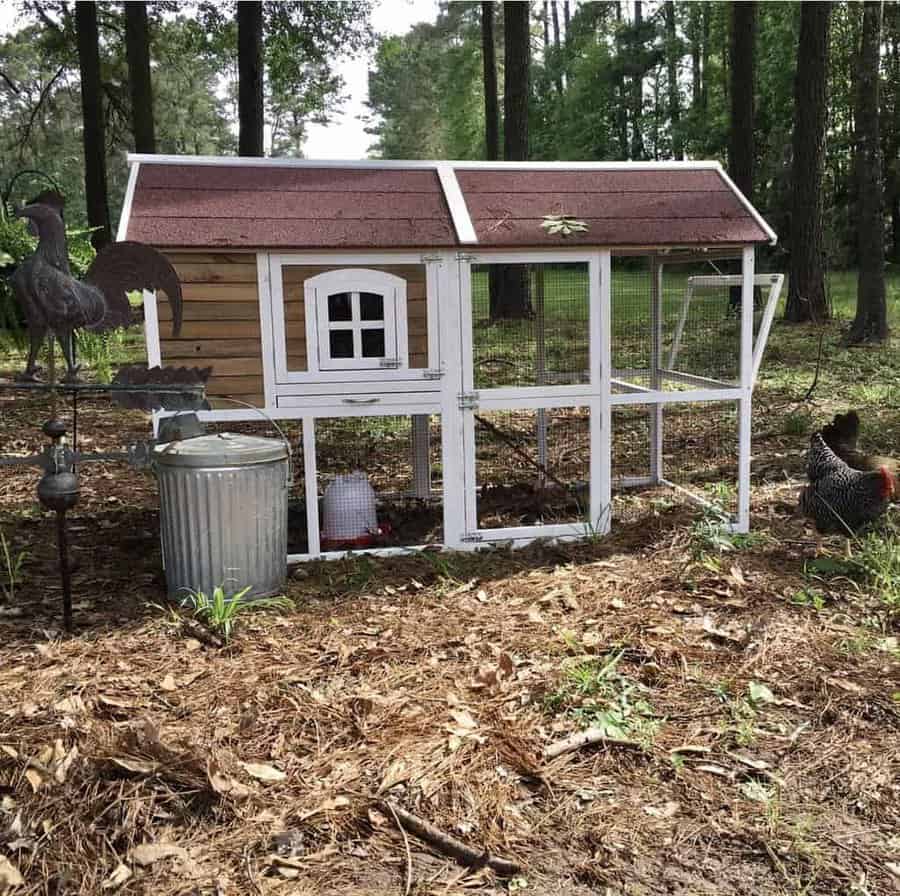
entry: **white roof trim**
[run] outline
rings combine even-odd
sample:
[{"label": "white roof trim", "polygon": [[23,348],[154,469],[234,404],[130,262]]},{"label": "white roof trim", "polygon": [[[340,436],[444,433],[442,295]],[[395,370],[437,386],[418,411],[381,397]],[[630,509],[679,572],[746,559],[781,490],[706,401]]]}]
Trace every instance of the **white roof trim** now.
[{"label": "white roof trim", "polygon": [[128,226],[130,221],[132,204],[136,185],[140,162],[135,160],[131,166],[117,230],[116,241],[122,241],[126,239]]},{"label": "white roof trim", "polygon": [[454,169],[560,170],[722,170],[717,161],[614,162],[554,161],[507,162],[501,161],[433,160],[331,159],[321,160],[278,157],[204,156],[148,154],[127,153],[128,163],[157,164],[176,164],[206,166],[239,167],[355,168],[370,169],[438,170],[442,165]]},{"label": "white roof trim", "polygon": [[441,185],[451,216],[458,240],[463,244],[478,244],[478,239],[463,194],[458,182],[452,164],[438,164],[437,170]]},{"label": "white roof trim", "polygon": [[778,239],[777,235],[762,217],[752,204],[737,186],[724,169],[720,163],[716,163],[719,172],[725,182],[738,198],[757,223],[769,237],[770,245],[775,245]]}]

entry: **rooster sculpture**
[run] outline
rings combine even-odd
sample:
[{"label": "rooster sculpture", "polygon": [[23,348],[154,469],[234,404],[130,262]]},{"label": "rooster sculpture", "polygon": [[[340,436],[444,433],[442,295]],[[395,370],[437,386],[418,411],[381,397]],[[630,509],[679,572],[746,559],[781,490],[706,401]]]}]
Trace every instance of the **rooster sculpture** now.
[{"label": "rooster sculpture", "polygon": [[128,291],[143,289],[164,291],[172,308],[173,336],[179,335],[182,315],[182,294],[178,276],[166,258],[151,247],[135,242],[112,243],[98,253],[81,282],[72,275],[68,260],[67,241],[63,216],[64,198],[54,191],[46,191],[17,211],[17,216],[28,219],[38,238],[37,251],[18,266],[11,278],[12,285],[26,317],[30,343],[26,367],[19,379],[37,380],[37,359],[40,348],[48,333],[54,335],[60,344],[67,365],[66,382],[76,382],[79,369],[75,359],[74,331],[78,329],[100,332],[133,325],[138,322],[128,300]]},{"label": "rooster sculpture", "polygon": [[820,533],[836,532],[844,534],[852,534],[865,525],[876,520],[884,513],[895,494],[896,484],[893,474],[885,467],[872,471],[855,470],[839,457],[826,443],[821,432],[817,432],[812,437],[807,459],[806,471],[810,483],[800,491],[799,510],[812,520]]}]

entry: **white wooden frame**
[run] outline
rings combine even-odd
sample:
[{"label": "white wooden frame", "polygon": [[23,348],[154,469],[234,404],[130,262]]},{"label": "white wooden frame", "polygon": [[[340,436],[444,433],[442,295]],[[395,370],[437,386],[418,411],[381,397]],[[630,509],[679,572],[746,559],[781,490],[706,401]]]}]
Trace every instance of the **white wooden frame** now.
[{"label": "white wooden frame", "polygon": [[[408,368],[407,301],[406,282],[401,278],[381,271],[364,268],[345,268],[326,272],[307,279],[304,284],[304,298],[308,368],[306,372],[319,373],[329,371],[403,369]],[[351,330],[354,354],[352,358],[334,358],[331,354],[329,340],[330,330]],[[380,357],[363,357],[361,339],[363,329],[378,329],[384,332],[385,354]],[[329,317],[328,298],[335,293],[349,293],[351,297],[351,321],[331,321]],[[364,292],[380,295],[382,302],[382,318],[377,321],[363,321],[361,315],[360,294]]]},{"label": "white wooden frame", "polygon": [[[270,282],[267,307],[261,307],[261,313],[271,318],[274,390],[276,396],[296,394],[328,394],[376,385],[383,392],[404,392],[410,388],[409,383],[417,381],[422,391],[438,391],[441,369],[440,354],[441,300],[438,274],[439,256],[405,253],[373,252],[369,253],[269,253]],[[378,367],[377,375],[370,369],[323,370],[291,371],[287,365],[286,333],[282,271],[283,267],[324,266],[345,268],[349,271],[383,273],[371,270],[372,265],[422,265],[426,271],[426,302],[428,325],[428,368],[408,367],[408,335],[405,300],[402,324],[397,324],[398,353],[405,362],[396,369]],[[305,301],[308,362],[312,347],[319,344],[315,325],[310,329],[309,301]],[[302,385],[302,389],[290,389],[293,384]]]}]

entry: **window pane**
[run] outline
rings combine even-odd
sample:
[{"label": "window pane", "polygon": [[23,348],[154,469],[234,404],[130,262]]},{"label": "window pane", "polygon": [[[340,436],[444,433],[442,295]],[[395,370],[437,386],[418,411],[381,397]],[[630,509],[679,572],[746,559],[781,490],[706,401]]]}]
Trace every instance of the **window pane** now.
[{"label": "window pane", "polygon": [[381,295],[368,292],[360,292],[360,305],[361,319],[365,321],[379,321],[384,319],[384,301]]},{"label": "window pane", "polygon": [[362,341],[362,356],[368,358],[381,357],[385,357],[385,333],[383,329],[365,329],[361,331]]},{"label": "window pane", "polygon": [[351,293],[342,293],[332,294],[328,296],[328,318],[330,322],[341,321],[348,321],[352,320],[352,312]]},{"label": "window pane", "polygon": [[353,343],[353,330],[331,330],[329,334],[330,350],[330,354],[332,358],[354,358]]}]

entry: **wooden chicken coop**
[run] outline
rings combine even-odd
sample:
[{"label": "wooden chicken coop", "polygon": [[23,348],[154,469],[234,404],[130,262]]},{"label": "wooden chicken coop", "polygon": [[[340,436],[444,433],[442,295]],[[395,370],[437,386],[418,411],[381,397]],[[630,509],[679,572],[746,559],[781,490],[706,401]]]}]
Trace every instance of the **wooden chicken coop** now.
[{"label": "wooden chicken coop", "polygon": [[184,285],[184,322],[179,339],[167,338],[167,304],[144,297],[148,362],[210,366],[211,422],[290,421],[296,474],[291,559],[332,556],[351,548],[394,552],[434,544],[463,549],[494,541],[521,544],[538,537],[573,538],[605,532],[642,497],[675,494],[716,510],[738,531],[749,528],[752,393],[783,277],[755,272],[755,247],[777,237],[716,163],[509,163],[368,161],[344,162],[133,155],[119,238],[141,240],[168,254]]}]

